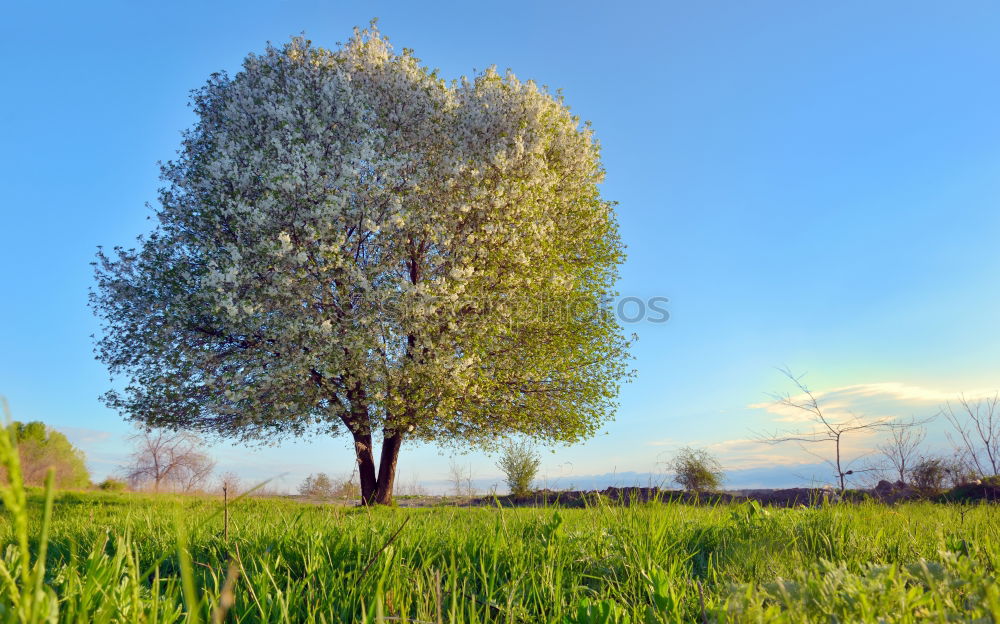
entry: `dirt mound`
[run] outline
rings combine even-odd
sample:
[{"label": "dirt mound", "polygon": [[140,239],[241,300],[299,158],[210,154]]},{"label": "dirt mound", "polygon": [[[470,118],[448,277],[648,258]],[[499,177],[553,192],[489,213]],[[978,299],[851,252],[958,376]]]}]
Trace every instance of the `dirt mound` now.
[{"label": "dirt mound", "polygon": [[893,503],[919,499],[923,497],[920,491],[900,481],[893,483],[886,480],[880,480],[872,491],[872,495],[875,499],[885,503]]}]

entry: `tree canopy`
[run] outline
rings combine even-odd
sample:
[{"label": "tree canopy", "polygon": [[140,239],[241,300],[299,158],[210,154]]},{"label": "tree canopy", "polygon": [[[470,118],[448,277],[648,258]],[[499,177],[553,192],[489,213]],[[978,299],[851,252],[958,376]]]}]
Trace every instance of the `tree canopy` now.
[{"label": "tree canopy", "polygon": [[[134,248],[99,254],[92,305],[104,322],[96,353],[127,386],[106,393],[107,403],[145,425],[192,429],[259,443],[314,432],[353,436],[364,500],[389,501],[398,450],[404,439],[487,446],[515,432],[546,441],[572,442],[593,434],[613,413],[619,384],[627,375],[628,344],[617,321],[602,305],[612,294],[623,252],[612,203],[599,196],[603,173],[593,132],[567,109],[561,98],[493,69],[449,83],[421,65],[409,49],[398,54],[373,25],[332,51],[300,38],[247,57],[238,75],[216,74],[192,96],[198,123],[185,134],[179,158],[164,165],[156,228]],[[371,436],[383,437],[382,459],[376,476]]]},{"label": "tree canopy", "polygon": [[14,421],[9,426],[17,442],[21,465],[22,474],[26,484],[37,486],[43,485],[49,468],[54,470],[55,486],[62,488],[84,488],[91,484],[84,453],[73,445],[64,434],[48,427],[39,420],[25,423]]}]

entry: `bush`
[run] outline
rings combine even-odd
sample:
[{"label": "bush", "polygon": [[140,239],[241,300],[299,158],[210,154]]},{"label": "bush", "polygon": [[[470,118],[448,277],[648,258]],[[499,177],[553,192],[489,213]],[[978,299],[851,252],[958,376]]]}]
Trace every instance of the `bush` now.
[{"label": "bush", "polygon": [[946,461],[940,458],[930,458],[924,457],[914,466],[911,472],[911,482],[916,489],[925,494],[930,494],[937,493],[944,489],[945,482],[948,477],[949,471],[949,467]]},{"label": "bush", "polygon": [[527,441],[509,441],[503,446],[497,466],[505,476],[506,483],[512,495],[516,497],[522,497],[530,494],[532,486],[540,466],[540,457]]},{"label": "bush", "polygon": [[319,473],[315,475],[310,474],[299,487],[299,494],[308,498],[324,499],[333,497],[334,493],[334,486],[332,481],[326,473]]},{"label": "bush", "polygon": [[675,473],[674,481],[689,491],[700,492],[706,492],[718,489],[724,478],[724,473],[718,460],[705,449],[696,449],[689,447],[683,447],[668,464],[669,468]]},{"label": "bush", "polygon": [[333,493],[334,497],[342,499],[360,499],[361,495],[361,491],[360,484],[350,477],[336,484]]},{"label": "bush", "polygon": [[108,477],[96,486],[100,490],[110,492],[121,492],[125,490],[127,486],[126,482],[122,480]]},{"label": "bush", "polygon": [[334,498],[345,499],[360,498],[360,485],[350,477],[342,480],[335,480],[325,473],[318,473],[314,475],[309,475],[299,487],[299,494],[305,497],[316,499],[329,499]]},{"label": "bush", "polygon": [[952,487],[960,487],[966,485],[973,484],[979,480],[979,476],[973,467],[967,462],[963,461],[961,457],[957,457],[951,460],[942,460],[942,465],[944,466],[947,477],[947,483]]}]

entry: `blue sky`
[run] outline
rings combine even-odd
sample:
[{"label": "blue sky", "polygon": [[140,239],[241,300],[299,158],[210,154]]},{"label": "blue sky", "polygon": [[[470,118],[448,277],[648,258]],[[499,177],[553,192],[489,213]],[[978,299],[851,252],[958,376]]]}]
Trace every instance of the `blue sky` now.
[{"label": "blue sky", "polygon": [[[997,278],[1000,183],[1000,9],[991,2],[705,2],[345,3],[341,2],[8,3],[0,27],[3,88],[0,135],[0,233],[0,388],[19,420],[41,420],[68,433],[87,452],[95,477],[111,472],[127,451],[122,437],[130,428],[97,400],[109,384],[88,337],[98,328],[85,305],[96,245],[129,244],[150,226],[144,204],[155,199],[159,160],[171,159],[193,117],[186,96],[215,70],[235,71],[246,54],[303,32],[320,45],[332,46],[377,15],[384,34],[451,78],[494,64],[563,91],[574,112],[594,123],[608,174],[604,195],[616,201],[629,256],[620,286],[623,295],[670,297],[668,324],[635,324],[637,379],[623,390],[618,418],[594,441],[545,455],[544,472],[560,484],[585,481],[584,475],[646,473],[681,443],[709,446],[731,467],[731,485],[784,485],[823,472],[796,448],[779,449],[746,442],[752,431],[780,425],[781,414],[766,409],[767,392],[789,389],[774,367],[789,366],[843,409],[870,415],[928,415],[959,392],[983,393],[1000,387]],[[344,440],[315,440],[255,451],[223,444],[214,449],[222,470],[234,469],[252,480],[286,472],[289,487],[311,472],[347,473],[352,459]],[[403,450],[400,481],[445,479],[449,457],[426,447]],[[483,485],[499,481],[490,457],[464,456]],[[944,441],[940,425],[932,430],[932,445]]]}]

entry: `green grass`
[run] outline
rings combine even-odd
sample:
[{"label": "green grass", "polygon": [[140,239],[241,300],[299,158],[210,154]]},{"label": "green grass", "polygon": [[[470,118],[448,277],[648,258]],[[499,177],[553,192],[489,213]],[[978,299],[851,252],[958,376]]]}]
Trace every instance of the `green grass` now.
[{"label": "green grass", "polygon": [[[43,589],[38,589],[34,619],[11,617],[8,621],[147,622],[210,621],[221,616],[220,595],[232,596],[226,622],[342,622],[371,621],[470,622],[883,621],[1000,621],[1000,597],[993,579],[1000,556],[1000,517],[995,506],[968,508],[924,503],[888,508],[874,504],[764,510],[755,505],[700,507],[675,504],[559,510],[514,508],[349,509],[276,500],[241,500],[230,507],[230,542],[224,541],[220,500],[97,493],[56,495],[50,521]],[[23,569],[15,525],[8,514],[0,528],[0,538],[10,544],[2,562],[15,586]],[[45,504],[41,494],[29,498],[26,528],[33,557],[39,551]],[[0,596],[0,619],[16,613],[15,590],[8,584]]]},{"label": "green grass", "polygon": [[220,500],[104,492],[55,494],[51,472],[43,492],[27,492],[22,484],[17,454],[8,435],[0,434],[0,469],[8,478],[0,484],[0,623],[73,622],[479,622],[623,623],[714,622],[1000,622],[1000,590],[995,578],[1000,556],[1000,525],[997,507],[919,503],[889,508],[872,503],[831,505],[815,509],[764,509],[756,504],[702,506],[654,503],[624,507],[600,502],[584,509],[518,508],[351,509],[275,500],[238,499],[230,505],[227,540]]}]

